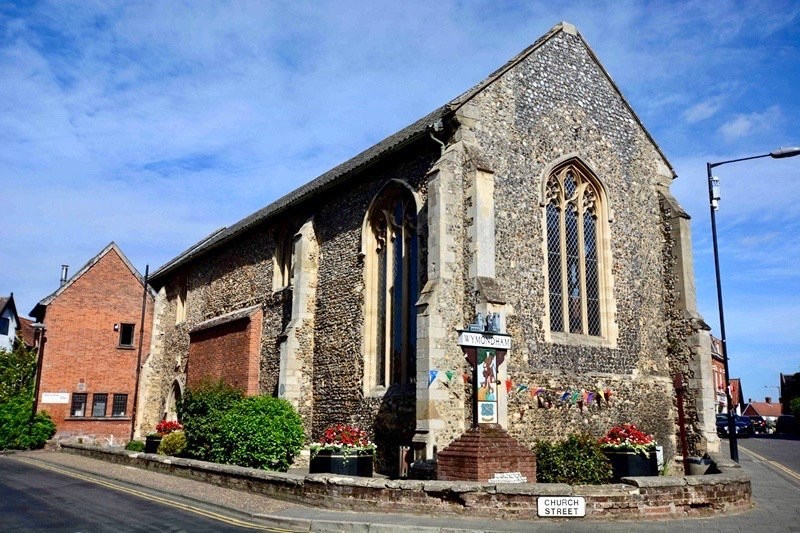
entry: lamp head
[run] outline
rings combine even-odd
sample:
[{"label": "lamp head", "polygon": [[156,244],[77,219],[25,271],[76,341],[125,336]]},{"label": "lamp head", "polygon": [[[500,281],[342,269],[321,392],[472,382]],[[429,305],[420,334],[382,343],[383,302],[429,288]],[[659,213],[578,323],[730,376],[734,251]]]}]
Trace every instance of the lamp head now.
[{"label": "lamp head", "polygon": [[770,155],[773,158],[785,158],[800,155],[800,147],[782,147],[776,150],[771,152]]}]

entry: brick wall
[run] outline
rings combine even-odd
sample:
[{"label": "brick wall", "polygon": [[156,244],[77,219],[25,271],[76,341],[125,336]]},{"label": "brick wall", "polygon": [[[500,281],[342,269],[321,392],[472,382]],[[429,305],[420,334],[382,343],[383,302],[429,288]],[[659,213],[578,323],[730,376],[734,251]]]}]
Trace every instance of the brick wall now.
[{"label": "brick wall", "polygon": [[[57,427],[57,436],[67,437],[83,435],[90,438],[128,440],[131,428],[136,366],[139,341],[143,285],[112,248],[50,303],[47,307],[44,320],[46,331],[43,356],[38,410],[50,412]],[[91,415],[93,395],[97,393],[107,393],[106,417],[70,417],[70,404],[41,403],[42,393],[69,393],[71,402],[73,393],[87,393],[86,415]],[[135,324],[133,347],[119,347],[120,332],[113,326],[124,323]],[[127,395],[125,417],[110,417],[114,393]],[[143,360],[149,345],[153,300],[148,296],[144,331]]]},{"label": "brick wall", "polygon": [[187,387],[195,387],[205,381],[223,381],[229,385],[240,389],[249,395],[259,394],[260,335],[261,331],[262,313],[259,309],[248,316],[213,327],[190,333],[189,360],[187,367]]},{"label": "brick wall", "polygon": [[586,519],[606,520],[676,519],[717,515],[749,510],[752,506],[751,480],[738,465],[718,454],[721,461],[715,463],[717,474],[678,477],[664,476],[625,478],[620,484],[571,486],[564,484],[492,484],[473,482],[419,481],[345,477],[327,474],[304,475],[259,470],[228,465],[219,465],[193,460],[114,450],[78,445],[68,445],[61,450],[112,462],[203,481],[224,487],[256,493],[317,507],[366,512],[400,512],[428,515],[479,516],[483,518],[537,520],[537,499],[542,496],[583,496],[586,500]]}]

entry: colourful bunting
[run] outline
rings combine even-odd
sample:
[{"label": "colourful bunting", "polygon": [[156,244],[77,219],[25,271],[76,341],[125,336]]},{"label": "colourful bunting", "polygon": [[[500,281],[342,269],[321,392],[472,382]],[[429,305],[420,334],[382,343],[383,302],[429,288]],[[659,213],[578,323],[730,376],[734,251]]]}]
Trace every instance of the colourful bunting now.
[{"label": "colourful bunting", "polygon": [[438,370],[429,370],[429,381],[428,386],[430,387],[432,383],[436,378],[438,374]]},{"label": "colourful bunting", "polygon": [[452,382],[452,380],[455,374],[455,372],[450,370],[444,371],[447,378],[448,383]]}]

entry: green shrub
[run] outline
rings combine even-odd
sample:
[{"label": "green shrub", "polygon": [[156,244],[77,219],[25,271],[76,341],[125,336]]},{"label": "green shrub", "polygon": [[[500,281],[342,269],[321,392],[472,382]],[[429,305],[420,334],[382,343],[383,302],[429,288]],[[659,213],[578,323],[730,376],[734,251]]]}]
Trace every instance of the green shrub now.
[{"label": "green shrub", "polygon": [[0,449],[33,449],[43,447],[46,441],[54,435],[56,428],[48,413],[44,412],[37,413],[31,425],[31,414],[33,406],[32,393],[28,394],[18,395],[0,404]]},{"label": "green shrub", "polygon": [[790,407],[791,415],[792,413],[795,417],[800,418],[800,397],[794,397],[790,402]]},{"label": "green shrub", "polygon": [[304,431],[300,416],[287,401],[273,397],[255,396],[243,400],[231,408],[220,420],[219,431],[215,437],[212,453],[212,461],[248,467],[282,471],[286,471],[304,443]]},{"label": "green shrub", "polygon": [[243,400],[242,392],[220,381],[216,383],[207,383],[193,389],[188,389],[177,406],[178,417],[184,427],[186,442],[185,456],[201,460],[212,461],[212,450],[215,434],[218,430],[219,422],[224,412]]},{"label": "green shrub", "polygon": [[186,448],[187,444],[187,440],[183,431],[175,431],[162,437],[157,453],[161,455],[176,456],[180,456]]},{"label": "green shrub", "polygon": [[588,435],[570,435],[566,440],[553,443],[545,441],[537,441],[536,445],[537,465],[537,481],[543,483],[590,484],[594,485],[608,483],[611,477],[611,467],[599,444],[596,439]]},{"label": "green shrub", "polygon": [[126,444],[125,449],[130,451],[139,452],[144,452],[145,448],[145,442],[136,440],[131,440]]}]

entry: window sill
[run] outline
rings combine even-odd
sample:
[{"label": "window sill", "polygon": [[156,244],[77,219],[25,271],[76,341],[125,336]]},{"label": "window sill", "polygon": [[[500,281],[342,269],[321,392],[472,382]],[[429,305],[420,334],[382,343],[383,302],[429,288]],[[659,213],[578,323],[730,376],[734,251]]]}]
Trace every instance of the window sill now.
[{"label": "window sill", "polygon": [[132,419],[127,416],[103,417],[87,417],[71,416],[65,417],[65,421],[95,421],[102,422],[125,421],[129,421]]},{"label": "window sill", "polygon": [[117,349],[124,350],[134,350],[135,348],[135,347],[131,345],[132,346],[123,345],[119,345],[118,344]]},{"label": "window sill", "polygon": [[598,337],[580,334],[569,334],[561,332],[549,332],[546,341],[555,344],[559,344],[573,346],[585,346],[603,348],[617,348],[616,343],[612,343],[609,339],[602,337]]},{"label": "window sill", "polygon": [[365,392],[365,398],[381,398],[385,396],[406,396],[415,394],[416,388],[416,383],[407,383],[405,384],[396,384],[388,387],[384,386],[376,386]]}]

